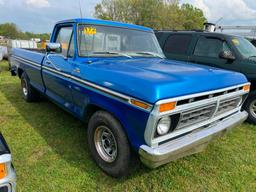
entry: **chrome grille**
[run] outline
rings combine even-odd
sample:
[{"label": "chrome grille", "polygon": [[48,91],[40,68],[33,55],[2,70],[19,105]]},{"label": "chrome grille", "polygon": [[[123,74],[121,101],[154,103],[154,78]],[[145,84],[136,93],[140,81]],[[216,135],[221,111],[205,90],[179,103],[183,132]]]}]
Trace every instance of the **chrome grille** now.
[{"label": "chrome grille", "polygon": [[224,113],[232,110],[236,108],[237,108],[240,103],[242,99],[242,97],[237,97],[235,98],[228,99],[226,100],[220,101],[219,106],[217,112],[215,116],[217,116]]},{"label": "chrome grille", "polygon": [[178,129],[189,126],[193,124],[207,120],[211,118],[216,108],[216,104],[211,104],[213,105],[205,106],[199,108],[184,112],[181,115],[179,123],[177,127],[177,129]]},{"label": "chrome grille", "polygon": [[177,102],[177,106],[180,106],[181,105],[195,102],[207,99],[221,96],[225,95],[239,91],[241,91],[243,88],[243,86],[236,88],[227,90],[225,91],[218,92],[210,94],[208,94],[200,96],[187,99],[180,100]]}]

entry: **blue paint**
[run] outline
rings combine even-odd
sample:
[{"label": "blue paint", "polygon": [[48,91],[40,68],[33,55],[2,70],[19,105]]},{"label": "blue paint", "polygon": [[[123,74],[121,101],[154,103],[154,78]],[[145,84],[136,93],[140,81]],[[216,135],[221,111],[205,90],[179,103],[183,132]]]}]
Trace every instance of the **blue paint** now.
[{"label": "blue paint", "polygon": [[137,25],[124,23],[114,21],[110,21],[95,19],[91,19],[83,18],[85,19],[78,18],[76,19],[66,20],[58,22],[57,25],[61,24],[62,26],[63,24],[66,25],[68,23],[73,23],[86,24],[101,25],[117,27],[133,29],[146,31],[151,32],[153,32],[154,31],[150,28],[145,27]]},{"label": "blue paint", "polygon": [[[131,60],[124,57],[114,57],[108,58],[104,57],[86,58],[82,58],[78,56],[77,45],[77,36],[74,32],[75,38],[75,54],[73,58],[65,59],[61,57],[55,56],[51,59],[55,66],[48,64],[45,60],[45,54],[30,51],[22,49],[13,49],[13,56],[19,57],[31,61],[35,64],[40,65],[40,67],[33,66],[33,64],[17,59],[15,62],[16,67],[25,71],[29,76],[31,85],[47,96],[57,104],[74,115],[76,117],[83,120],[86,115],[88,105],[95,105],[104,109],[114,115],[122,124],[132,146],[136,151],[140,145],[145,144],[144,137],[144,133],[150,112],[135,107],[121,99],[91,87],[69,77],[75,77],[124,95],[144,101],[154,105],[158,100],[219,89],[235,85],[246,83],[247,79],[242,74],[209,67],[156,58],[142,57],[133,57]],[[76,32],[77,24],[105,25],[124,28],[128,28],[132,30],[140,30],[153,33],[153,30],[145,27],[135,25],[109,21],[90,19],[76,19],[58,22],[55,27],[52,34],[51,41],[53,42],[57,32],[57,28],[61,26],[73,26]],[[56,67],[61,69],[62,74],[58,74]],[[79,68],[80,73],[73,72],[75,68]],[[56,70],[52,72],[41,66]]]}]

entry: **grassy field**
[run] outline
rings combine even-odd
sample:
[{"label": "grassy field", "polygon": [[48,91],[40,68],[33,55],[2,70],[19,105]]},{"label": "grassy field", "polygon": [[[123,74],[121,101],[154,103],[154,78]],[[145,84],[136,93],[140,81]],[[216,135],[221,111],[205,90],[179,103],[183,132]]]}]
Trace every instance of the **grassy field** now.
[{"label": "grassy field", "polygon": [[12,151],[13,159],[17,174],[18,192],[70,191],[68,192],[78,191],[178,191],[256,191],[256,127],[248,124],[244,124],[225,137],[217,140],[213,143],[202,153],[187,157],[154,170],[147,169],[140,163],[136,164],[132,173],[129,177],[120,179],[114,179],[104,174],[91,159],[86,142],[86,126],[48,101],[43,101],[36,103],[25,103],[21,97],[20,88],[20,83],[18,77],[11,77],[8,71],[7,62],[0,62],[0,89],[0,129],[4,135]]}]

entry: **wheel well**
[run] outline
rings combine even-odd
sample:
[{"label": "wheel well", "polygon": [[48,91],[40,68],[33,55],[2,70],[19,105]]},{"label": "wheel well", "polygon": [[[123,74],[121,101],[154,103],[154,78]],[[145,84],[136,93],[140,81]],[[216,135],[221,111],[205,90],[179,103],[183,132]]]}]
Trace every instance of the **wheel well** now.
[{"label": "wheel well", "polygon": [[21,77],[21,76],[23,72],[23,70],[19,68],[18,69],[18,75],[20,79]]},{"label": "wheel well", "polygon": [[118,117],[109,111],[103,108],[93,104],[89,104],[86,108],[86,110],[84,114],[84,118],[83,119],[87,126],[88,124],[90,119],[94,113],[101,110],[104,111],[108,112],[110,114],[120,123],[124,130],[123,130],[127,136],[129,143],[131,146],[130,140],[126,131],[123,124],[122,123]]},{"label": "wheel well", "polygon": [[85,114],[84,115],[84,119],[86,123],[88,123],[91,117],[95,112],[100,110],[104,110],[104,109],[98,106],[91,104],[86,107],[87,108]]},{"label": "wheel well", "polygon": [[103,108],[93,104],[89,104],[86,108],[86,110],[84,114],[84,118],[83,119],[86,124],[88,124],[89,121],[91,117],[95,112],[100,111],[100,110],[105,111],[109,113],[120,122],[121,125],[123,126],[121,122],[117,116],[109,111]]},{"label": "wheel well", "polygon": [[[130,146],[132,146],[132,145],[129,138],[128,134],[124,127],[124,126],[120,120],[120,119],[115,116],[117,115],[115,115],[109,111],[103,108],[96,105],[90,104],[87,107],[87,108],[84,114],[84,118],[83,118],[85,123],[86,123],[87,126],[88,124],[90,119],[94,113],[101,110],[105,111],[109,113],[115,118],[116,118],[117,122],[118,120],[119,122],[123,128],[123,130],[126,135]],[[136,152],[134,151],[135,153],[133,154],[136,154]]]}]

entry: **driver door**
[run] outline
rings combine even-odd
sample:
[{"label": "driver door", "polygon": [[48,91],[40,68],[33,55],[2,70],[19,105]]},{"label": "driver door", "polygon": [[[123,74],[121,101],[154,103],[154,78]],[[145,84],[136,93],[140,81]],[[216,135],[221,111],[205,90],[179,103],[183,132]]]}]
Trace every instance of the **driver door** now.
[{"label": "driver door", "polygon": [[200,36],[197,43],[193,53],[191,57],[190,55],[189,61],[194,63],[206,65],[219,68],[230,70],[237,70],[237,68],[235,65],[236,61],[224,59],[219,56],[222,51],[230,51],[234,53],[230,48],[226,41],[218,37],[208,36]]},{"label": "driver door", "polygon": [[73,59],[74,49],[74,43],[73,26],[71,25],[69,26],[62,26],[57,29],[57,35],[54,42],[61,44],[62,48],[62,52],[59,54],[52,53],[48,53],[43,63],[43,68],[42,73],[46,89],[46,95],[53,99],[55,101],[60,104],[66,108],[72,109],[72,96],[70,80],[70,75],[72,71],[73,67],[70,63]]}]

